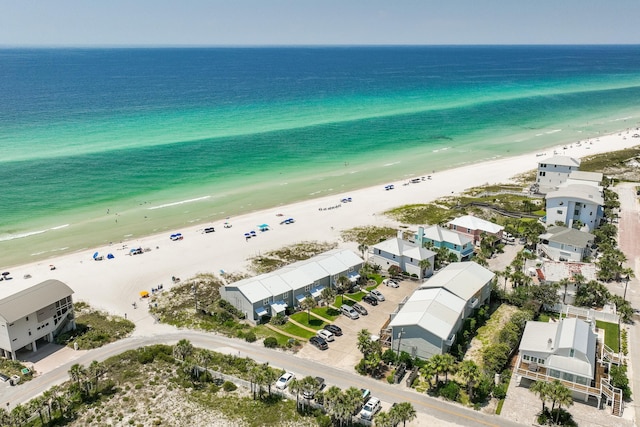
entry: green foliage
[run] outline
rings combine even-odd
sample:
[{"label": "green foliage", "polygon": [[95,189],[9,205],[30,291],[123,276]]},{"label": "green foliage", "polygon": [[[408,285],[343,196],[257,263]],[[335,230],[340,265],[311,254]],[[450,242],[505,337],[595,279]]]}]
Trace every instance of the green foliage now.
[{"label": "green foliage", "polygon": [[449,381],[438,389],[438,394],[448,400],[453,401],[457,401],[460,394],[460,386],[454,381]]},{"label": "green foliage", "polygon": [[264,253],[254,258],[250,259],[252,270],[259,274],[267,273],[279,269],[295,262],[307,259],[320,254],[337,247],[337,243],[308,241],[298,243],[282,248]]},{"label": "green foliage", "polygon": [[390,348],[389,347],[382,355],[382,361],[386,364],[393,364],[397,361],[396,352]]},{"label": "green foliage", "polygon": [[345,241],[350,241],[365,245],[370,247],[380,242],[396,236],[397,233],[396,229],[389,227],[365,226],[357,227],[348,230],[342,231],[341,238]]},{"label": "green foliage", "polygon": [[254,342],[258,339],[257,338],[254,332],[251,331],[244,335],[245,342],[246,341],[250,343]]},{"label": "green foliage", "polygon": [[623,397],[625,401],[630,401],[632,394],[631,390],[629,386],[629,380],[627,374],[627,367],[624,365],[618,366],[612,365],[609,372],[611,379],[611,384],[615,387],[617,387],[621,389],[623,393]]},{"label": "green foliage", "polygon": [[385,212],[385,214],[399,222],[409,224],[439,224],[452,220],[455,214],[446,207],[435,204],[414,204],[412,205],[405,205]]},{"label": "green foliage", "polygon": [[135,327],[134,323],[121,317],[113,316],[103,312],[92,310],[88,308],[83,308],[82,311],[76,313],[76,329],[62,334],[56,337],[56,343],[72,347],[76,342],[79,349],[86,350],[100,347],[107,344],[129,336]]},{"label": "green foliage", "polygon": [[500,399],[504,399],[506,396],[507,392],[508,384],[498,384],[493,388],[493,392],[492,393],[495,398]]},{"label": "green foliage", "polygon": [[281,313],[279,313],[275,316],[271,317],[270,321],[268,322],[272,325],[277,326],[281,326],[287,323],[287,318]]},{"label": "green foliage", "polygon": [[604,330],[604,343],[615,352],[619,352],[619,334],[620,330],[618,324],[597,320],[596,323],[596,327],[599,329]]},{"label": "green foliage", "polygon": [[268,348],[276,348],[278,345],[278,340],[274,337],[268,337],[263,340],[263,345]]},{"label": "green foliage", "polygon": [[493,374],[501,371],[507,362],[512,349],[505,343],[495,343],[483,348],[482,355],[483,369],[489,374]]},{"label": "green foliage", "polygon": [[229,381],[225,381],[222,387],[225,392],[232,392],[236,390],[237,388],[237,387],[233,382]]}]

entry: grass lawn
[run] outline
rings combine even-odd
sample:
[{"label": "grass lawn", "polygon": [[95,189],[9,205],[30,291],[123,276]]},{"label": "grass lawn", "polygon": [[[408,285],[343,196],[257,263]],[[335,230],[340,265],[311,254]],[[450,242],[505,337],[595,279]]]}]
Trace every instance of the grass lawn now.
[{"label": "grass lawn", "polygon": [[327,323],[317,318],[312,316],[308,316],[307,311],[301,311],[303,312],[296,313],[288,317],[308,327],[318,330],[322,329]]},{"label": "grass lawn", "polygon": [[346,295],[343,299],[343,296],[339,295],[338,295],[334,301],[333,305],[339,309],[341,305],[345,304],[351,306],[357,302],[349,298],[351,298],[356,299],[351,295]]},{"label": "grass lawn", "polygon": [[363,300],[361,299],[367,294],[363,291],[362,291],[352,294],[348,294],[348,297],[359,302]]},{"label": "grass lawn", "polygon": [[315,333],[302,328],[289,322],[282,326],[278,326],[278,328],[285,332],[299,337],[302,339],[307,340],[316,334]]},{"label": "grass lawn", "polygon": [[329,306],[325,306],[327,307],[317,307],[311,310],[314,313],[328,320],[329,321],[333,321],[340,316],[340,312],[337,310]]},{"label": "grass lawn", "polygon": [[605,332],[605,344],[615,352],[619,352],[619,328],[617,324],[611,323],[606,322],[597,320],[596,325],[599,329],[603,329]]},{"label": "grass lawn", "polygon": [[254,332],[259,339],[261,340],[267,337],[274,337],[278,340],[278,344],[283,347],[286,346],[290,338],[287,336],[274,331],[270,329],[263,325],[259,325],[254,328]]}]

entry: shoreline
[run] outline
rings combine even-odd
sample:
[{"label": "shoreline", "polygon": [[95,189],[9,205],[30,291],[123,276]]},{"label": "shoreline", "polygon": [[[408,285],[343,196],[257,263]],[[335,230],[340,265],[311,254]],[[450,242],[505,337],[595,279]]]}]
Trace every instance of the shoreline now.
[{"label": "shoreline", "polygon": [[[127,313],[129,319],[137,323],[150,317],[141,303],[138,309],[133,309],[132,302],[139,302],[139,292],[163,284],[164,289],[170,289],[172,276],[188,279],[199,273],[235,272],[246,270],[248,258],[301,241],[336,241],[342,247],[357,251],[357,243],[340,241],[340,230],[369,225],[397,227],[401,225],[381,214],[392,208],[408,204],[430,202],[438,198],[476,186],[509,182],[514,176],[536,168],[538,161],[554,154],[582,157],[639,145],[637,141],[624,133],[600,136],[599,141],[568,144],[565,151],[562,146],[544,150],[545,156],[535,152],[508,158],[503,158],[436,172],[431,179],[407,185],[402,182],[388,182],[395,185],[395,190],[385,191],[383,186],[374,186],[337,195],[332,195],[252,212],[230,218],[231,229],[223,227],[224,220],[214,221],[215,233],[203,233],[204,224],[197,224],[116,244],[108,244],[19,265],[10,268],[13,280],[0,282],[0,292],[27,287],[48,279],[58,279],[68,284],[74,291],[74,301],[87,301],[95,308],[122,315]],[[148,253],[132,256],[126,254],[134,247],[150,248]],[[181,232],[185,239],[172,242],[168,236],[174,232]],[[281,225],[282,217],[277,214],[296,219],[294,224]],[[97,251],[106,258],[102,261],[94,261],[91,255]],[[270,231],[260,232],[256,226],[265,223],[270,226]],[[256,229],[257,236],[247,240],[243,234]],[[352,197],[351,203],[340,203],[342,197]],[[107,253],[112,253],[116,258],[106,259]],[[342,206],[336,209],[322,210],[332,206]],[[50,270],[50,265],[55,265],[56,270]]]},{"label": "shoreline", "polygon": [[[164,232],[170,233],[194,225],[210,226],[228,217],[245,214],[301,202],[309,202],[318,197],[336,197],[345,192],[351,192],[421,176],[451,169],[458,169],[496,160],[506,161],[531,152],[551,152],[576,143],[590,141],[595,144],[606,135],[593,131],[580,130],[570,125],[565,129],[540,129],[539,133],[529,135],[523,142],[510,144],[501,151],[476,145],[453,147],[443,144],[416,150],[390,152],[384,155],[363,157],[352,163],[346,162],[338,167],[325,165],[326,169],[294,170],[279,175],[275,173],[269,178],[247,176],[236,182],[212,182],[184,187],[170,186],[161,191],[138,197],[118,199],[114,202],[90,203],[69,211],[57,211],[45,217],[36,216],[15,224],[7,223],[7,227],[14,227],[13,231],[6,230],[0,237],[0,267],[4,270],[21,264],[41,261],[111,243],[126,243]],[[610,125],[614,122],[625,126],[609,135],[624,133],[639,126],[634,113],[613,120],[600,120],[598,127]],[[477,137],[489,146],[505,144],[504,135],[491,136],[482,134]],[[549,138],[545,145],[536,140],[540,137]]]}]

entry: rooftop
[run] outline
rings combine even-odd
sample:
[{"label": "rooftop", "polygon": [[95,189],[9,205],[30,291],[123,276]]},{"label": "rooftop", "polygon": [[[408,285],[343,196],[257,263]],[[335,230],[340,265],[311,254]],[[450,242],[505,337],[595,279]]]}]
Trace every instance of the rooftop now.
[{"label": "rooftop", "polygon": [[[51,279],[34,285],[28,283],[19,285],[13,281],[5,282],[0,292],[0,317],[4,318],[7,322],[13,322],[75,293],[69,286],[60,281]],[[4,287],[10,285],[9,289]]]},{"label": "rooftop", "polygon": [[548,158],[547,158],[540,161],[537,163],[542,164],[563,166],[574,167],[579,167],[582,160],[573,158],[569,156],[553,156]]},{"label": "rooftop", "polygon": [[596,237],[592,234],[571,228],[559,226],[552,226],[548,228],[546,233],[539,236],[539,238],[553,242],[570,245],[576,247],[586,247],[592,243]]},{"label": "rooftop", "polygon": [[471,243],[472,242],[470,238],[460,233],[435,225],[424,229],[424,237],[431,240],[441,242],[447,242],[455,244],[461,247]]},{"label": "rooftop", "polygon": [[499,225],[475,216],[470,215],[466,215],[457,218],[449,222],[448,224],[473,230],[480,230],[488,233],[495,234],[499,232],[505,228]]},{"label": "rooftop", "polygon": [[496,274],[474,262],[455,262],[448,265],[421,285],[419,289],[439,288],[443,288],[466,301],[468,301],[489,282],[490,282]]},{"label": "rooftop", "polygon": [[600,190],[595,186],[583,184],[571,184],[559,188],[555,191],[551,192],[546,195],[546,199],[562,198],[569,199],[575,199],[588,202],[593,204],[604,205],[604,199]]}]

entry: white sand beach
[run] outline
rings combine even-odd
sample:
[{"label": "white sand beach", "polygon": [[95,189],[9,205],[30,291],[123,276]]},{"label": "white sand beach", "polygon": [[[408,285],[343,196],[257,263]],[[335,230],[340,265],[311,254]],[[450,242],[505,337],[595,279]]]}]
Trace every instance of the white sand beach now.
[{"label": "white sand beach", "polygon": [[[542,157],[539,152],[435,172],[425,171],[431,178],[407,186],[402,182],[388,182],[396,188],[386,192],[383,185],[354,191],[347,194],[316,199],[230,218],[231,229],[223,227],[223,220],[215,225],[215,232],[204,234],[202,225],[173,231],[183,233],[183,240],[172,241],[167,233],[97,248],[11,268],[13,280],[0,282],[0,288],[28,286],[49,279],[58,279],[68,284],[75,291],[74,300],[89,302],[92,306],[116,314],[125,315],[139,325],[138,334],[144,333],[144,325],[151,323],[146,308],[146,303],[140,300],[139,293],[162,284],[166,291],[172,284],[172,275],[186,280],[198,273],[210,273],[246,271],[247,259],[265,252],[301,241],[338,241],[340,246],[355,249],[356,244],[340,241],[340,231],[357,226],[372,225],[398,227],[397,223],[382,214],[386,210],[409,203],[426,203],[442,196],[460,192],[467,188],[487,184],[508,182],[512,176],[537,168],[537,162],[554,154],[554,149],[548,149]],[[584,142],[554,148],[557,154],[579,157],[630,147],[638,144],[638,140],[623,132]],[[149,252],[133,256],[127,254],[134,247],[151,248]],[[255,229],[257,236],[246,240],[243,233]],[[294,224],[280,225],[280,221],[289,217],[296,219]],[[103,261],[93,261],[92,256],[96,251],[105,257]],[[269,224],[269,231],[259,232],[259,224]],[[341,203],[342,197],[351,197],[353,202]],[[112,253],[116,258],[106,259],[107,253]],[[331,206],[341,206],[330,210],[320,210]],[[138,308],[133,309],[132,302],[137,302]],[[50,265],[55,265],[55,270],[50,270]]]}]

